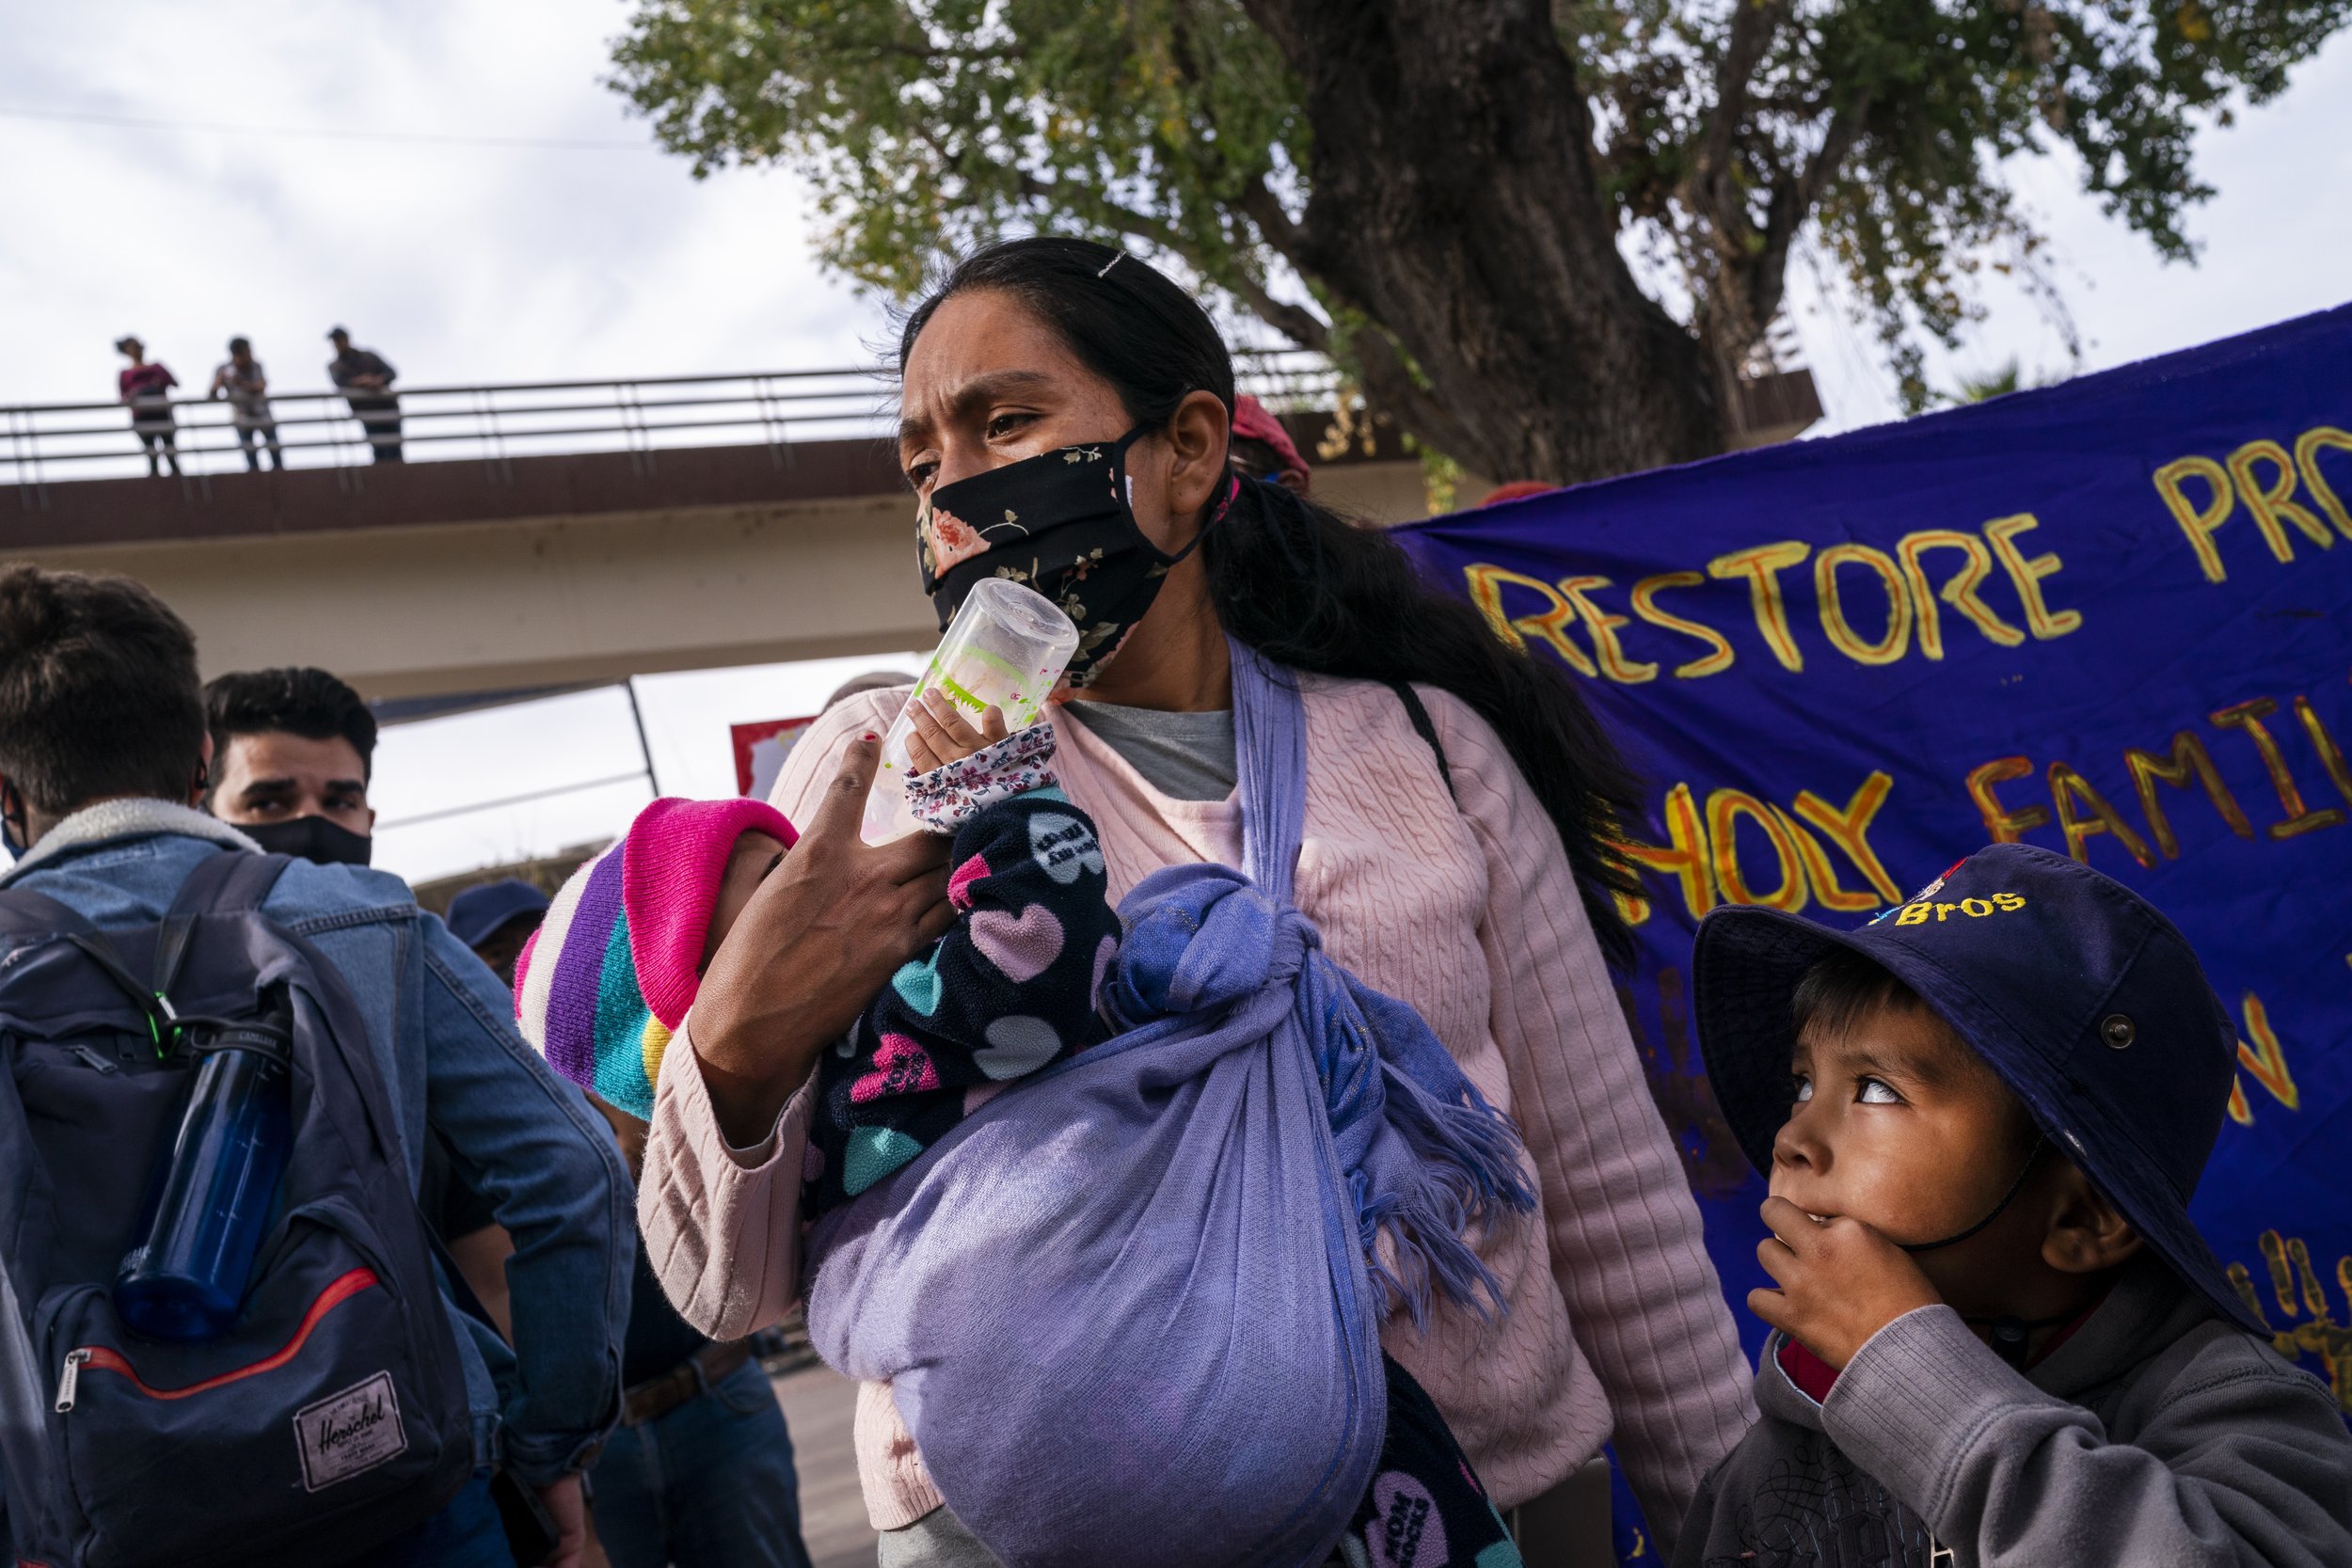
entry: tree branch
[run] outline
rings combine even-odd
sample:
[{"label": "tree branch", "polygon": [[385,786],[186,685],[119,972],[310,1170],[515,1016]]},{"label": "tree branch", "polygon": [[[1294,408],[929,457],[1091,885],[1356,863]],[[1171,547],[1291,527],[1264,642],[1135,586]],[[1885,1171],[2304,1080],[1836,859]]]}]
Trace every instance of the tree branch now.
[{"label": "tree branch", "polygon": [[1331,345],[1329,328],[1309,309],[1273,297],[1261,281],[1241,270],[1234,277],[1223,280],[1259,317],[1306,349],[1327,354]]},{"label": "tree branch", "polygon": [[1822,187],[1835,176],[1858,141],[1870,104],[1867,99],[1833,112],[1821,144],[1794,175],[1775,182],[1767,214],[1762,242],[1746,264],[1748,294],[1759,327],[1775,313],[1785,294],[1787,261],[1795,238],[1820,198]]},{"label": "tree branch", "polygon": [[[1737,166],[1741,132],[1750,116],[1752,82],[1788,12],[1788,0],[1735,0],[1728,32],[1715,75],[1715,102],[1705,121],[1680,194],[1705,230],[1698,262],[1696,325],[1702,341],[1709,344],[1722,393],[1727,396],[1738,360],[1772,315],[1756,297],[1758,246],[1744,172]],[[1773,213],[1787,182],[1775,176]]]},{"label": "tree branch", "polygon": [[907,133],[931,151],[946,174],[968,181],[970,177],[966,171],[966,151],[950,151],[919,117],[909,121],[905,128]]},{"label": "tree branch", "polygon": [[[1361,377],[1368,411],[1389,417],[1430,447],[1450,456],[1482,450],[1468,427],[1452,410],[1422,386],[1386,333],[1374,326],[1354,335],[1348,345]],[[1486,475],[1499,481],[1518,476]]]},{"label": "tree branch", "polygon": [[1235,205],[1253,224],[1265,243],[1291,266],[1303,269],[1302,258],[1306,248],[1304,227],[1292,218],[1262,173],[1244,187]]},{"label": "tree branch", "polygon": [[[1736,0],[1725,48],[1716,72],[1715,102],[1694,156],[1694,183],[1706,189],[1710,218],[1722,227],[1728,212],[1718,212],[1722,182],[1728,178],[1739,130],[1747,117],[1751,82],[1788,10],[1788,0]],[[1744,207],[1738,210],[1744,229]]]}]

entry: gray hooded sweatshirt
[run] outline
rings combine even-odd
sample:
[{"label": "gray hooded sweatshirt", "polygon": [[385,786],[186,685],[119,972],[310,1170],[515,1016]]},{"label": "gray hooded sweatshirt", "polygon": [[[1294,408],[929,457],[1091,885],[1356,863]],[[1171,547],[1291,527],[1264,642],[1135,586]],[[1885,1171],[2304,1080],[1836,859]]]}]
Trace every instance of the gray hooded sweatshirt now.
[{"label": "gray hooded sweatshirt", "polygon": [[2203,1568],[2226,1564],[2287,1568],[2352,1568],[2352,1437],[2331,1395],[2256,1337],[2231,1324],[2153,1259],[2132,1264],[2087,1323],[2026,1373],[2014,1370],[1974,1336],[1948,1306],[1919,1308],[1884,1326],[1863,1346],[1818,1405],[1792,1383],[1777,1362],[1783,1335],[1769,1339],[1756,1389],[1762,1418],[1703,1483],[1679,1535],[1675,1568]]}]

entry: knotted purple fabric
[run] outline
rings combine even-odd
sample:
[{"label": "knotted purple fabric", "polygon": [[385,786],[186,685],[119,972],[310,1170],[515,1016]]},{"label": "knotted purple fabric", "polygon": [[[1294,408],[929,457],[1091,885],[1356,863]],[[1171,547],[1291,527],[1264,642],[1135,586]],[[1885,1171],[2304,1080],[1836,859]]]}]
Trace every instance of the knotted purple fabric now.
[{"label": "knotted purple fabric", "polygon": [[1516,1130],[1485,1101],[1411,1007],[1365,988],[1321,952],[1319,933],[1287,900],[1303,822],[1304,719],[1295,682],[1236,645],[1233,679],[1247,874],[1214,864],[1167,868],[1144,879],[1120,909],[1129,930],[1104,990],[1121,1034],[987,1101],[902,1170],[823,1219],[810,1237],[809,1332],[826,1360],[852,1377],[891,1380],[898,1407],[948,1507],[1009,1568],[1071,1564],[1316,1563],[1327,1558],[1372,1477],[1387,1420],[1378,1326],[1399,1303],[1421,1321],[1434,1294],[1486,1310],[1501,1298],[1463,1232],[1499,1209],[1532,1209]]}]

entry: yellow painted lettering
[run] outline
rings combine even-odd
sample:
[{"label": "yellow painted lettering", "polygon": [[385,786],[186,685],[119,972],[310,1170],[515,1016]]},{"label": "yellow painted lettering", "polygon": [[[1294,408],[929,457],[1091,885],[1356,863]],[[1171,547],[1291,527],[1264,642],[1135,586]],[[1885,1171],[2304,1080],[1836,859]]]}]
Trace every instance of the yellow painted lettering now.
[{"label": "yellow painted lettering", "polygon": [[2156,863],[2144,842],[2086,778],[2064,762],[2053,761],[2046,771],[2051,797],[2069,856],[2088,864],[2088,839],[2103,832],[2110,834],[2145,868]]},{"label": "yellow painted lettering", "polygon": [[1971,897],[1962,900],[1961,907],[1963,912],[1973,918],[1982,918],[1994,913],[1994,907],[1991,901],[1983,898]]},{"label": "yellow painted lettering", "polygon": [[2030,513],[1986,522],[1983,531],[1996,558],[2010,576],[2018,594],[2031,634],[2038,640],[2050,640],[2080,629],[2082,612],[2071,609],[2053,611],[2047,604],[2040,582],[2062,569],[2063,562],[2054,551],[2027,559],[2015,542],[2016,536],[2038,527],[2038,519]]},{"label": "yellow painted lettering", "polygon": [[1939,902],[1933,905],[1937,923],[1943,923],[1950,911],[1959,906],[1954,904]]},{"label": "yellow painted lettering", "polygon": [[2313,745],[2331,782],[2347,802],[2352,804],[2352,767],[2348,767],[2344,752],[2321,721],[2307,697],[2298,694],[2293,700],[2294,709]]},{"label": "yellow painted lettering", "polygon": [[2242,1007],[2247,1035],[2251,1037],[2251,1044],[2242,1037],[2238,1044],[2238,1061],[2277,1101],[2291,1112],[2299,1109],[2299,1092],[2289,1070],[2280,1043],[2261,999],[2249,990],[2244,994]]},{"label": "yellow painted lettering", "polygon": [[1615,634],[1615,628],[1630,624],[1627,618],[1606,611],[1587,597],[1589,591],[1611,586],[1610,578],[1597,576],[1578,576],[1560,580],[1560,592],[1574,606],[1592,641],[1601,673],[1621,684],[1639,684],[1654,680],[1659,671],[1655,663],[1629,661]]},{"label": "yellow painted lettering", "polygon": [[2340,808],[2308,809],[2277,741],[2261,721],[2278,710],[2275,700],[2265,697],[2235,704],[2208,715],[2216,726],[2242,730],[2257,748],[2284,814],[2282,821],[2269,825],[2265,832],[2272,840],[2283,840],[2344,822],[2345,813]]},{"label": "yellow painted lettering", "polygon": [[1994,895],[1994,902],[2005,911],[2013,911],[2025,907],[2026,900],[2021,895],[2009,893]]},{"label": "yellow painted lettering", "polygon": [[2157,848],[2168,859],[2179,858],[2179,841],[2155,790],[2158,783],[2185,790],[2194,777],[2232,832],[2249,840],[2255,835],[2249,820],[2219,775],[2200,736],[2185,729],[2172,736],[2169,752],[2160,761],[2156,754],[2135,748],[2125,750],[2124,761]]},{"label": "yellow painted lettering", "polygon": [[1635,584],[1629,597],[1634,613],[1645,622],[1692,638],[1708,646],[1709,653],[1676,667],[1672,673],[1678,679],[1694,679],[1731,669],[1736,657],[1731,643],[1712,627],[1671,614],[1657,605],[1656,594],[1665,589],[1699,586],[1707,578],[1697,571],[1677,571],[1651,576]]},{"label": "yellow painted lettering", "polygon": [[[1915,610],[1899,569],[1886,553],[1863,544],[1849,542],[1827,546],[1816,557],[1814,570],[1817,601],[1823,628],[1835,647],[1861,665],[1885,665],[1900,659],[1908,649]],[[1851,626],[1843,605],[1837,577],[1837,568],[1850,562],[1863,565],[1880,577],[1888,601],[1887,625],[1878,641],[1867,641]]]},{"label": "yellow painted lettering", "polygon": [[[2277,558],[2283,562],[2292,559],[2293,551],[2283,525],[2291,522],[2321,548],[2331,547],[2336,539],[2324,521],[2292,499],[2296,487],[2296,467],[2287,451],[2274,440],[2259,439],[2242,445],[2225,462],[2241,499]],[[2255,477],[2254,464],[2266,461],[2274,467],[2268,486]]]},{"label": "yellow painted lettering", "polygon": [[1899,926],[1914,926],[1926,923],[1931,911],[1931,905],[1922,902],[1904,906],[1897,915],[1895,923]]},{"label": "yellow painted lettering", "polygon": [[2308,430],[2296,441],[2295,459],[2306,488],[2344,536],[2352,539],[2352,517],[2340,495],[2328,484],[2318,465],[2319,451],[2326,450],[2352,452],[2352,433],[2324,425]]},{"label": "yellow painted lettering", "polygon": [[1775,805],[1772,809],[1793,841],[1804,868],[1814,900],[1828,910],[1848,912],[1878,909],[1882,901],[1875,893],[1842,888],[1822,847],[1804,828]]},{"label": "yellow painted lettering", "polygon": [[[1688,911],[1694,919],[1705,914],[1717,902],[1710,866],[1707,834],[1689,784],[1677,784],[1667,792],[1661,808],[1667,832],[1668,844],[1661,847],[1629,840],[1612,846],[1629,863],[1677,878]],[[1647,900],[1619,900],[1629,924],[1642,924],[1649,915]]]},{"label": "yellow painted lettering", "polygon": [[[1765,803],[1746,792],[1721,787],[1711,792],[1707,801],[1707,829],[1712,848],[1715,876],[1726,904],[1765,906],[1793,912],[1804,909],[1808,897],[1804,864],[1793,840]],[[1759,895],[1751,888],[1740,865],[1736,828],[1741,816],[1751,817],[1764,830],[1779,860],[1779,884],[1772,893]]]},{"label": "yellow painted lettering", "polygon": [[1799,541],[1784,541],[1729,553],[1711,560],[1707,570],[1711,577],[1725,579],[1743,577],[1749,580],[1753,607],[1759,629],[1775,657],[1785,669],[1794,672],[1803,670],[1803,658],[1791,634],[1778,572],[1803,562],[1810,553],[1810,546]]},{"label": "yellow painted lettering", "polygon": [[[2226,572],[2212,536],[2235,509],[2234,492],[2227,471],[2218,464],[2200,455],[2181,458],[2157,469],[2152,479],[2162,499],[2188,540],[2209,582],[2226,581]],[[2209,499],[2201,507],[2191,502],[2183,486],[2186,480],[2198,479],[2209,486]]]},{"label": "yellow painted lettering", "polygon": [[1884,771],[1873,770],[1841,810],[1810,790],[1800,793],[1793,805],[1796,815],[1819,829],[1842,849],[1887,904],[1901,903],[1901,893],[1867,842],[1867,832],[1891,791],[1892,780]]},{"label": "yellow painted lettering", "polygon": [[[1930,658],[1942,659],[1944,647],[1936,601],[1939,597],[1962,612],[1991,641],[2001,646],[2015,647],[2026,641],[2026,634],[2003,621],[1978,594],[1978,589],[1993,570],[1993,558],[1984,541],[1973,533],[1950,530],[1928,530],[1905,535],[1898,544],[1897,554],[1913,590],[1917,610],[1917,634],[1921,652]],[[1931,588],[1922,560],[1928,550],[1959,549],[1966,560],[1961,571],[1937,591]]]},{"label": "yellow painted lettering", "polygon": [[[1576,615],[1575,608],[1549,584],[1526,575],[1486,563],[1475,563],[1465,568],[1471,597],[1501,639],[1524,652],[1530,636],[1550,647],[1574,671],[1588,677],[1597,677],[1591,658],[1566,636],[1565,627]],[[1535,613],[1512,616],[1503,605],[1502,591],[1505,587],[1523,588],[1543,596],[1547,608]]]},{"label": "yellow painted lettering", "polygon": [[1994,843],[2021,842],[2024,832],[2050,823],[2049,810],[2038,804],[2009,810],[1999,800],[1994,790],[1998,784],[2033,776],[2036,770],[2026,756],[2015,755],[1989,760],[1969,772],[1964,784]]}]

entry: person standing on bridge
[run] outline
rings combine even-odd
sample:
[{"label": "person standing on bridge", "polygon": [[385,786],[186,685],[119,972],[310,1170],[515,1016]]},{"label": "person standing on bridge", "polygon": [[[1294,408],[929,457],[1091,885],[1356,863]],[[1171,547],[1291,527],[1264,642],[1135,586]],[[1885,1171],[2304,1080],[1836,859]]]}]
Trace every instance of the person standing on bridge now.
[{"label": "person standing on bridge", "polygon": [[326,368],[334,385],[344,393],[351,412],[362,425],[375,463],[404,462],[398,398],[389,390],[398,372],[373,350],[354,347],[347,328],[338,325],[326,334],[337,353]]},{"label": "person standing on bridge", "polygon": [[267,382],[263,367],[253,356],[249,340],[240,336],[228,341],[229,359],[216,368],[208,395],[212,400],[226,397],[231,405],[232,423],[248,471],[260,471],[261,465],[256,444],[265,445],[272,467],[282,471],[284,463],[276,425],[266,395]]},{"label": "person standing on bridge", "polygon": [[151,477],[161,477],[161,464],[167,461],[175,477],[182,474],[176,452],[176,431],[169,392],[179,383],[164,364],[146,360],[142,341],[135,336],[127,336],[116,341],[115,350],[130,358],[131,364],[118,374],[119,400],[132,409],[132,427],[145,450]]}]

